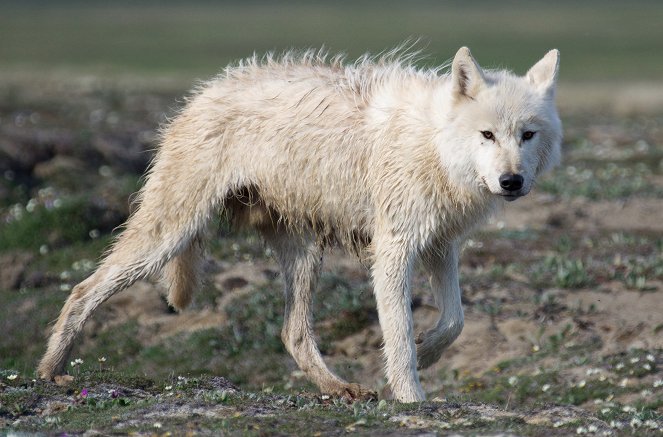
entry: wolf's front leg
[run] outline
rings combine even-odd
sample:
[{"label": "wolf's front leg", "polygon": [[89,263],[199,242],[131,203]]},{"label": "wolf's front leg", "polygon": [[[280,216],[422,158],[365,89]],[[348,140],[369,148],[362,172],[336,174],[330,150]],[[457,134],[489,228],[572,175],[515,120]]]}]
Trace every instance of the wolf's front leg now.
[{"label": "wolf's front leg", "polygon": [[436,325],[431,329],[418,335],[416,341],[417,345],[418,367],[420,369],[428,367],[439,360],[442,353],[460,334],[464,325],[464,317],[461,299],[461,292],[458,280],[458,261],[459,251],[458,244],[453,243],[444,250],[430,252],[423,257],[423,262],[429,273],[434,300],[440,312],[440,316]]},{"label": "wolf's front leg", "polygon": [[425,396],[419,381],[416,365],[416,353],[413,335],[413,324],[411,307],[410,279],[414,255],[406,240],[392,238],[384,241],[375,241],[375,257],[373,267],[373,278],[380,324],[383,332],[384,344],[384,352],[386,360],[386,375],[395,397],[402,402],[415,402],[424,400]]}]

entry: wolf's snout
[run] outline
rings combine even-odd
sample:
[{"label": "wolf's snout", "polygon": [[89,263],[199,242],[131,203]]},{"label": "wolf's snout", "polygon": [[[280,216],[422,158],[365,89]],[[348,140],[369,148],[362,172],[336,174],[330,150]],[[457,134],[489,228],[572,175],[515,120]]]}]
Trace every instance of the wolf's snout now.
[{"label": "wolf's snout", "polygon": [[520,174],[504,173],[499,177],[499,181],[501,188],[505,190],[510,192],[517,191],[521,189],[523,185],[524,179]]}]

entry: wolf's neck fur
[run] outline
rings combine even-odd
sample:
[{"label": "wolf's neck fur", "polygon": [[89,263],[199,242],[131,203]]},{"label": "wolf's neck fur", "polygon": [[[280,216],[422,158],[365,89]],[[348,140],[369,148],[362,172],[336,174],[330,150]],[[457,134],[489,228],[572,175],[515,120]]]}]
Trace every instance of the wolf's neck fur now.
[{"label": "wolf's neck fur", "polygon": [[[500,202],[478,185],[474,175],[463,174],[464,168],[453,168],[453,162],[444,156],[445,150],[453,150],[453,144],[441,151],[438,144],[446,136],[443,127],[453,111],[448,77],[432,77],[428,75],[394,75],[374,87],[366,109],[366,116],[373,126],[381,126],[380,131],[371,132],[373,138],[380,138],[381,147],[377,148],[378,153],[389,153],[390,170],[399,172],[398,183],[406,181],[417,194],[412,196],[422,203],[411,206],[417,210],[417,214],[406,214],[409,218],[417,217],[416,232],[422,239],[422,244],[431,239],[440,240],[453,240],[460,238],[470,230],[483,222]],[[389,176],[385,175],[382,179],[390,190]],[[394,161],[401,163],[403,168],[394,170]],[[376,167],[381,168],[381,157],[377,156]]]}]

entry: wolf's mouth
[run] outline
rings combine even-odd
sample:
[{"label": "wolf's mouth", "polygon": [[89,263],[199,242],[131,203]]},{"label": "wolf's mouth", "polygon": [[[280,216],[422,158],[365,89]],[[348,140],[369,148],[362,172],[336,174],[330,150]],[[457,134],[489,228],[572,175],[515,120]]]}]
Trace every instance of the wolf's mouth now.
[{"label": "wolf's mouth", "polygon": [[519,198],[523,196],[522,194],[500,194],[506,201],[510,202],[514,201]]}]

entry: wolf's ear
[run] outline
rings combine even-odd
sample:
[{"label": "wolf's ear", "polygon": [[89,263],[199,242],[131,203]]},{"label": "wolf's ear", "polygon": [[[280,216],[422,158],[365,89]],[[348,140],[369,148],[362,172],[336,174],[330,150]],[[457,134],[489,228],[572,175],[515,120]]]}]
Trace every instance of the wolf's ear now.
[{"label": "wolf's ear", "polygon": [[470,50],[466,47],[461,47],[458,51],[453,59],[451,73],[452,87],[452,91],[455,98],[459,98],[463,97],[474,98],[479,91],[485,84],[485,78],[483,72],[478,64],[472,56]]},{"label": "wolf's ear", "polygon": [[556,49],[551,50],[527,72],[526,77],[530,84],[543,91],[550,96],[554,96],[559,66],[559,51]]}]

